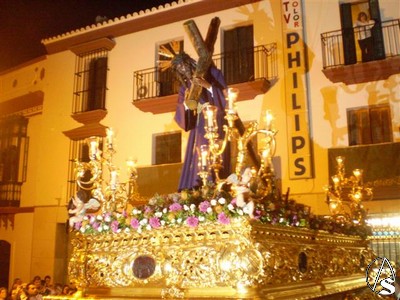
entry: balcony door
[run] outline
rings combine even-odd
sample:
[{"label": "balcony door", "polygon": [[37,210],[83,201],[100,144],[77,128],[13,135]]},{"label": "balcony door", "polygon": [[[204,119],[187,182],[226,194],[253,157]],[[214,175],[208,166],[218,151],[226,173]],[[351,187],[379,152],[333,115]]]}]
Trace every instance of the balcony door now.
[{"label": "balcony door", "polygon": [[224,55],[223,58],[223,71],[226,82],[228,84],[240,83],[254,80],[254,55],[253,50],[254,46],[253,35],[253,25],[247,25],[224,31],[223,36]]},{"label": "balcony door", "polygon": [[340,12],[343,41],[344,59],[345,65],[354,64],[361,60],[360,56],[357,55],[359,47],[356,42],[357,28],[354,28],[359,12],[363,12],[367,14],[369,18],[375,22],[370,30],[371,32],[373,43],[373,57],[371,60],[385,59],[385,54],[383,37],[380,13],[379,4],[379,0],[370,0],[351,3],[342,3],[340,6]]}]

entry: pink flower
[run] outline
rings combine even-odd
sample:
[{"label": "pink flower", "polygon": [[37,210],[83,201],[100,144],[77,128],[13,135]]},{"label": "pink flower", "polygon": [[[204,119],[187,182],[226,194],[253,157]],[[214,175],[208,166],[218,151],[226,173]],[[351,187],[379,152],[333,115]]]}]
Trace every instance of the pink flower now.
[{"label": "pink flower", "polygon": [[78,222],[74,223],[74,226],[75,230],[80,230],[81,226],[82,226],[82,222]]},{"label": "pink flower", "polygon": [[149,224],[150,224],[152,228],[159,228],[161,226],[160,221],[157,217],[151,217],[149,220]]},{"label": "pink flower", "polygon": [[174,212],[182,210],[182,206],[178,203],[174,203],[169,206],[169,210],[172,212]]},{"label": "pink flower", "polygon": [[229,202],[231,203],[229,204],[236,205],[236,198],[233,198],[231,202]]},{"label": "pink flower", "polygon": [[150,207],[146,206],[145,209],[144,213],[147,214],[152,212],[152,209]]},{"label": "pink flower", "polygon": [[211,207],[210,203],[208,201],[204,201],[200,203],[199,206],[199,210],[204,213],[206,213],[208,208]]},{"label": "pink flower", "polygon": [[131,227],[135,229],[139,228],[140,224],[138,220],[135,218],[133,218],[130,223]]},{"label": "pink flower", "polygon": [[95,230],[97,230],[100,226],[101,225],[97,222],[93,222],[92,224],[92,228]]},{"label": "pink flower", "polygon": [[224,212],[222,212],[218,214],[218,221],[222,224],[230,224],[230,220],[228,216],[226,216]]},{"label": "pink flower", "polygon": [[115,221],[112,221],[110,226],[113,232],[116,233],[118,231],[118,227],[119,225],[118,221],[114,220]]},{"label": "pink flower", "polygon": [[198,218],[194,216],[191,216],[187,218],[186,222],[188,226],[193,227],[197,227],[199,222]]}]

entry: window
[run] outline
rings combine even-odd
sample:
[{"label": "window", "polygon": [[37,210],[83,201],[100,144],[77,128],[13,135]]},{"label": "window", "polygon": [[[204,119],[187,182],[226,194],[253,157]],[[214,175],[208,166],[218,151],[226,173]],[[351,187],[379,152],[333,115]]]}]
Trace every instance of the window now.
[{"label": "window", "polygon": [[108,51],[105,49],[101,49],[77,55],[76,64],[74,94],[74,103],[73,112],[76,113],[101,109],[105,109],[106,92],[107,88],[106,86],[108,67],[107,63],[108,59]]},{"label": "window", "polygon": [[177,132],[156,134],[153,137],[153,143],[154,147],[153,154],[153,164],[155,165],[173,163],[177,163],[181,162],[181,131]]},{"label": "window", "polygon": [[248,25],[224,31],[223,37],[224,41],[224,48],[223,71],[226,82],[228,84],[240,83],[254,80],[254,58],[253,25]]},{"label": "window", "polygon": [[347,109],[347,115],[349,138],[349,146],[381,143],[388,142],[392,142],[392,137],[391,114],[389,105],[378,105],[366,107]]},{"label": "window", "polygon": [[28,119],[22,116],[12,116],[0,120],[0,207],[19,207],[20,203],[21,191],[22,184],[26,179],[28,142],[27,131]]}]

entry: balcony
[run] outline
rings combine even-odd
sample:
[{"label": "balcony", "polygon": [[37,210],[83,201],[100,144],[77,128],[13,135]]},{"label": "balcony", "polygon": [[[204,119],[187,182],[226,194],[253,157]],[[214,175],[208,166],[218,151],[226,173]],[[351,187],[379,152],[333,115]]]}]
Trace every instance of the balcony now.
[{"label": "balcony", "polygon": [[[387,79],[392,75],[400,73],[400,24],[399,19],[385,21],[375,25],[371,30],[374,36],[374,30],[383,39],[382,48],[378,56],[374,60],[367,62],[362,62],[358,47],[356,43],[357,38],[364,29],[365,25],[349,29],[344,29],[323,33],[321,34],[321,38],[323,65],[323,72],[327,78],[334,83],[338,82],[342,82],[346,84],[355,84]],[[342,38],[345,34],[346,39]]]},{"label": "balcony", "polygon": [[[222,70],[224,74],[226,82],[230,87],[235,87],[240,89],[240,93],[238,101],[253,99],[257,95],[266,93],[269,89],[277,80],[277,61],[276,44],[269,44],[267,45],[257,46],[244,53],[222,53],[213,56],[213,61],[216,67]],[[166,113],[175,111],[180,83],[171,72],[161,72],[157,67],[134,71],[133,92],[133,105],[144,112],[151,112],[154,114]]]}]

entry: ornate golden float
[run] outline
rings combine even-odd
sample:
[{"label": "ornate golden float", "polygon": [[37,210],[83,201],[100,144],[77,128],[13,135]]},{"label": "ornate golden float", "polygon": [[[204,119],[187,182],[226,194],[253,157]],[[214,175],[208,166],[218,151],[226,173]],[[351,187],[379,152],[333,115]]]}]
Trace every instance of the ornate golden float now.
[{"label": "ornate golden float", "polygon": [[[369,230],[365,223],[365,216],[361,201],[363,194],[361,172],[356,172],[353,180],[345,180],[343,165],[339,166],[339,177],[333,179],[334,187],[327,189],[327,201],[333,215],[329,218],[313,216],[306,206],[289,199],[288,193],[283,197],[276,187],[272,160],[276,146],[275,138],[276,132],[271,125],[272,115],[268,110],[265,119],[265,129],[258,129],[258,123],[251,124],[241,133],[234,127],[238,119],[235,104],[238,90],[229,89],[224,141],[218,137],[215,119],[215,109],[210,105],[204,107],[206,137],[210,143],[200,149],[199,175],[203,180],[203,190],[154,197],[148,201],[143,201],[137,191],[135,164],[131,159],[128,163],[129,177],[125,183],[119,180],[118,169],[113,163],[113,131],[109,128],[103,154],[99,147],[100,142],[98,137],[89,138],[90,162],[77,162],[76,174],[78,186],[90,194],[91,201],[80,203],[82,209],[73,209],[74,216],[70,218],[72,250],[68,269],[70,280],[76,281],[79,291],[73,298],[96,299],[164,299],[169,298],[204,299],[375,299],[374,293],[366,287],[365,268],[375,258],[366,241]],[[234,176],[221,181],[217,175],[222,166],[220,157],[227,143],[236,141],[237,156]],[[260,161],[257,168],[247,168],[246,156],[252,139],[261,136],[258,150]],[[214,172],[216,182],[208,182],[209,172]],[[88,214],[88,209],[99,209],[96,213]],[[109,181],[102,180],[108,172]],[[47,299],[62,299],[59,295]],[[348,191],[343,199],[343,190]],[[349,190],[346,186],[354,182]]]},{"label": "ornate golden float", "polygon": [[[242,194],[238,191],[242,181],[231,184],[234,188],[226,191],[219,185],[212,187],[207,186],[201,191],[179,193],[167,195],[157,195],[138,206],[132,206],[129,201],[141,199],[136,189],[136,169],[132,162],[128,161],[129,178],[126,183],[120,182],[113,162],[112,131],[109,131],[108,142],[104,155],[98,150],[98,141],[92,138],[88,140],[91,151],[91,161],[87,163],[77,162],[78,185],[94,194],[101,203],[99,211],[92,214],[84,214],[74,225],[71,235],[72,252],[68,269],[70,280],[75,281],[79,287],[79,293],[73,297],[87,299],[180,299],[325,299],[375,299],[375,294],[366,287],[365,268],[375,257],[365,238],[369,232],[358,212],[326,218],[312,215],[306,206],[284,197],[277,192],[271,165],[271,156],[262,157],[261,173],[250,172],[248,196],[247,203],[254,201],[254,217],[250,218],[246,205],[240,206],[235,203]],[[108,172],[110,178],[108,182],[103,182],[98,172]],[[268,144],[275,146],[273,138],[275,134],[267,134]],[[86,181],[82,179],[89,170],[92,177]],[[48,299],[61,299],[59,295]],[[252,130],[257,131],[256,125]]]},{"label": "ornate golden float", "polygon": [[366,289],[365,276],[365,267],[374,257],[365,240],[361,238],[306,229],[262,224],[258,222],[250,222],[244,217],[235,219],[228,225],[221,225],[216,222],[200,225],[195,229],[184,226],[152,230],[140,233],[135,232],[129,233],[91,235],[75,234],[72,240],[73,249],[69,267],[69,274],[72,280],[76,280],[82,289],[82,296],[99,299],[117,298],[132,299],[180,298],[229,299],[307,299],[336,294],[356,294]]}]

